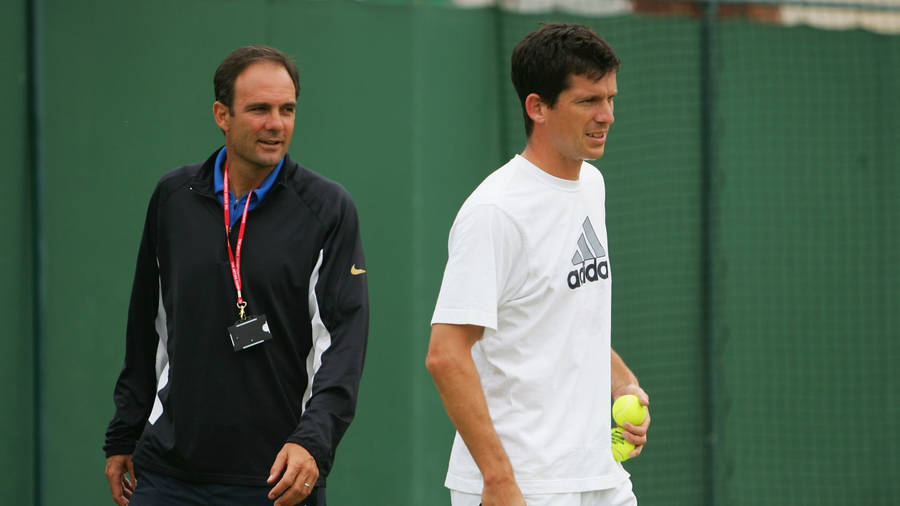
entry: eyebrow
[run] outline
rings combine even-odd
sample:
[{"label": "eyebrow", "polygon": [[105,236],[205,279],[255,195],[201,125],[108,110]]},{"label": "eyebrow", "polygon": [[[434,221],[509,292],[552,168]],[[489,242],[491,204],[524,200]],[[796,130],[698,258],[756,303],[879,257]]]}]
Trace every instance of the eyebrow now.
[{"label": "eyebrow", "polygon": [[579,97],[575,97],[573,101],[579,102],[586,101],[590,101],[598,99],[604,99],[616,97],[618,94],[617,90],[609,94],[592,94],[586,95]]},{"label": "eyebrow", "polygon": [[[259,107],[263,107],[268,108],[272,106],[272,104],[268,102],[253,102],[245,105],[245,109],[250,109]],[[279,107],[289,106],[296,107],[297,101],[292,101],[290,102],[286,102],[275,106],[281,108]]]}]

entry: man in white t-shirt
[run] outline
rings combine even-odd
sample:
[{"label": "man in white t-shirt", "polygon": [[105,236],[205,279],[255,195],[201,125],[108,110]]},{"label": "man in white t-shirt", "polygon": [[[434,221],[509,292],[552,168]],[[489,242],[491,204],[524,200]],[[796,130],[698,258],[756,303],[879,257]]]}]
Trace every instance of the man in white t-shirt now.
[{"label": "man in white t-shirt", "polygon": [[[617,92],[616,75],[620,62],[609,45],[591,29],[583,25],[547,24],[523,38],[512,54],[512,80],[522,103],[528,140],[524,151],[486,178],[462,205],[449,235],[449,256],[432,323],[431,339],[426,361],[446,409],[457,430],[446,480],[453,506],[636,506],[628,473],[611,456],[610,399],[635,393],[646,406],[650,399],[610,343],[611,272],[605,220],[605,189],[602,174],[584,160],[601,158],[613,118],[613,100]],[[625,438],[637,445],[631,455],[637,457],[646,442],[649,414],[641,426],[625,425]]]}]

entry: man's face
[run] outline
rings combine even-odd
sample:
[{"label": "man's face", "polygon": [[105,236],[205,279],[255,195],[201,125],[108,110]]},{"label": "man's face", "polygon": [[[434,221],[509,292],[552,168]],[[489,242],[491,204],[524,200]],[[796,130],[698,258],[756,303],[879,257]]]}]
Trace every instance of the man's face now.
[{"label": "man's face", "polygon": [[288,150],[293,131],[296,105],[294,84],[286,69],[277,62],[261,61],[249,65],[235,80],[233,105],[230,110],[218,101],[214,109],[215,121],[225,133],[228,160],[233,167],[238,164],[253,170],[271,169],[278,164]]},{"label": "man's face", "polygon": [[566,159],[579,161],[597,159],[603,155],[608,132],[614,120],[614,98],[617,93],[616,72],[610,72],[597,81],[581,75],[570,76],[570,86],[559,95],[557,103],[546,112],[546,126],[550,142],[559,155]]}]

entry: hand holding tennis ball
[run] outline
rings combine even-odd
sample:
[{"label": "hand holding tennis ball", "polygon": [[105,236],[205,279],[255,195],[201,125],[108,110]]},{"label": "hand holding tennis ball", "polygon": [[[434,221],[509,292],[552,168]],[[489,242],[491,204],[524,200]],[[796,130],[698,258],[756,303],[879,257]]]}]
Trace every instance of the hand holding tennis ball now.
[{"label": "hand holding tennis ball", "polygon": [[622,426],[627,422],[634,426],[639,426],[644,423],[647,415],[647,407],[641,404],[637,396],[630,394],[620,396],[613,404],[612,411],[613,418],[619,427],[612,428],[612,436],[611,447],[614,458],[617,462],[622,462],[629,459],[631,452],[635,449],[635,445],[626,439],[622,434],[625,430]]}]

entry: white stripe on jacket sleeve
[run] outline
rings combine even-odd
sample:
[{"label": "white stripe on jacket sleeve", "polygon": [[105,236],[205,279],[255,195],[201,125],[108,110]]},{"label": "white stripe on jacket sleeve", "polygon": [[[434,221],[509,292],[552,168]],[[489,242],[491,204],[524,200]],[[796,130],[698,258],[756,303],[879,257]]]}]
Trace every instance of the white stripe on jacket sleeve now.
[{"label": "white stripe on jacket sleeve", "polygon": [[306,364],[308,383],[302,399],[301,414],[305,411],[312,394],[315,375],[321,366],[323,353],[331,346],[332,336],[322,320],[316,293],[316,288],[325,250],[320,250],[318,259],[310,277],[308,302],[312,333],[312,346],[306,360]]},{"label": "white stripe on jacket sleeve", "polygon": [[167,330],[167,317],[163,302],[162,294],[161,279],[159,280],[159,289],[158,312],[155,321],[155,328],[159,338],[156,356],[156,364],[155,368],[157,380],[156,394],[153,407],[148,420],[151,425],[155,423],[163,413],[163,408],[159,393],[168,383],[169,369],[169,359],[167,351],[167,343],[168,339]]}]

